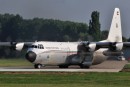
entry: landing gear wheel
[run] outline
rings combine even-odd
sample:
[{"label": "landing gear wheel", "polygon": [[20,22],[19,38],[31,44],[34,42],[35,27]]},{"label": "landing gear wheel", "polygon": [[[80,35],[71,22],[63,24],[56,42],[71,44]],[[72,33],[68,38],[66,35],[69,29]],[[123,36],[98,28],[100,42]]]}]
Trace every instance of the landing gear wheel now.
[{"label": "landing gear wheel", "polygon": [[68,65],[59,65],[59,68],[68,68]]},{"label": "landing gear wheel", "polygon": [[41,69],[42,65],[40,64],[35,64],[34,67],[36,69]]},{"label": "landing gear wheel", "polygon": [[87,69],[91,68],[89,67],[91,66],[83,65],[81,63],[80,68]]}]

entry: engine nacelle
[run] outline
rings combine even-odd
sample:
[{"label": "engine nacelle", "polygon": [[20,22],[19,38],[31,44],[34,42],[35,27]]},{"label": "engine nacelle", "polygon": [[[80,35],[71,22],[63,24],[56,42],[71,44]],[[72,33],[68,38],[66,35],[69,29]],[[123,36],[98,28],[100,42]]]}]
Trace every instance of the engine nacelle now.
[{"label": "engine nacelle", "polygon": [[117,51],[121,51],[123,48],[123,43],[117,43],[116,45],[116,49]]},{"label": "engine nacelle", "polygon": [[78,51],[87,52],[91,52],[95,51],[96,47],[96,43],[84,42],[83,42],[79,44],[78,47]]},{"label": "engine nacelle", "polygon": [[123,43],[111,43],[109,49],[112,51],[121,51],[123,48]]},{"label": "engine nacelle", "polygon": [[15,50],[20,51],[23,49],[24,45],[24,43],[17,43],[15,46]]},{"label": "engine nacelle", "polygon": [[91,52],[95,51],[96,48],[96,44],[94,43],[92,43],[88,45],[89,49],[87,49]]}]

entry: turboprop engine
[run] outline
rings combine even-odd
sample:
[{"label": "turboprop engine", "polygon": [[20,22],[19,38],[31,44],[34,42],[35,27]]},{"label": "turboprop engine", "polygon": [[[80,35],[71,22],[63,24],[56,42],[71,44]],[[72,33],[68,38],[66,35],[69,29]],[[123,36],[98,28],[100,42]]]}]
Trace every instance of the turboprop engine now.
[{"label": "turboprop engine", "polygon": [[20,43],[13,42],[9,43],[12,45],[11,46],[10,48],[14,50],[21,51],[23,49],[24,45],[24,43]]},{"label": "turboprop engine", "polygon": [[123,48],[123,43],[119,43],[115,42],[114,43],[110,43],[109,46],[109,50],[112,51],[121,51]]},{"label": "turboprop engine", "polygon": [[96,43],[85,42],[81,42],[78,46],[78,51],[81,52],[82,51],[87,52],[91,52],[95,51],[96,47]]},{"label": "turboprop engine", "polygon": [[123,43],[115,42],[111,43],[109,45],[109,50],[103,52],[104,55],[107,56],[119,56],[123,55],[122,48],[123,50]]},{"label": "turboprop engine", "polygon": [[80,64],[81,62],[80,66],[81,68],[86,67],[90,67],[88,66],[92,65],[93,55],[94,50],[95,52],[96,47],[96,43],[85,42],[81,42],[78,46],[78,53],[77,53],[79,56],[81,61]]}]

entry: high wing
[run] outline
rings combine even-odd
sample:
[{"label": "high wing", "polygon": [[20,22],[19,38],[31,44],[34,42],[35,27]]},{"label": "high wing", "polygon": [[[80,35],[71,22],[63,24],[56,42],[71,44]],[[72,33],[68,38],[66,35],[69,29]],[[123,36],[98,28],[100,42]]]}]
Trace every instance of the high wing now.
[{"label": "high wing", "polygon": [[[89,51],[95,51],[101,48],[108,48],[112,50],[110,51],[119,51],[128,47],[130,47],[130,42],[93,42],[83,41],[85,42],[81,42],[78,46],[81,46],[85,48]],[[20,51],[23,49],[26,49],[30,47],[34,42],[0,42],[0,46],[8,47],[15,50]]]},{"label": "high wing", "polygon": [[84,49],[85,50],[88,52],[90,52],[95,51],[101,48],[107,48],[111,51],[120,51],[126,48],[130,48],[130,42],[92,42],[84,41],[86,42],[81,42],[78,46],[78,50],[80,50],[80,51]]},{"label": "high wing", "polygon": [[123,42],[123,46],[126,47],[130,47],[130,42]]},{"label": "high wing", "polygon": [[107,48],[116,47],[116,48],[122,45],[123,46],[122,49],[124,49],[128,47],[130,47],[130,42],[96,42],[97,48],[97,49],[100,48]]},{"label": "high wing", "polygon": [[31,46],[34,42],[0,42],[0,46],[7,47],[8,47],[14,50],[21,51],[22,49],[26,49]]}]

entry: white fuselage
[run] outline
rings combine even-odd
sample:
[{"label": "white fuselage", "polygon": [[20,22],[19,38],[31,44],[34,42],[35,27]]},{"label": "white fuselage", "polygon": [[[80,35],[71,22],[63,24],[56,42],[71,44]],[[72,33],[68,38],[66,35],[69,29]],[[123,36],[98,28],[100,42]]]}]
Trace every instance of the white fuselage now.
[{"label": "white fuselage", "polygon": [[[36,53],[37,56],[35,61],[32,63],[36,64],[51,65],[55,65],[64,64],[66,62],[66,58],[71,55],[76,55],[77,53],[77,47],[79,43],[80,42],[70,42],[72,43],[68,42],[35,42],[33,45],[38,47],[33,47],[28,49],[28,51],[32,51],[32,52]],[[44,48],[39,48],[41,47],[37,45],[42,45],[43,47]]]},{"label": "white fuselage", "polygon": [[86,58],[84,59],[80,58],[77,54],[78,49],[77,48],[80,42],[46,42],[42,41],[44,42],[35,42],[35,43],[31,45],[33,46],[28,49],[28,53],[30,51],[35,53],[36,54],[36,58],[35,61],[32,62],[35,64],[50,65],[66,65],[64,64],[73,65],[79,65],[79,64],[84,62],[89,64],[87,65],[89,66],[93,64],[98,64],[105,60],[107,58],[104,54],[103,56],[103,51],[108,50],[106,49],[100,49],[96,51],[94,51],[94,53],[92,55],[84,57]]}]

